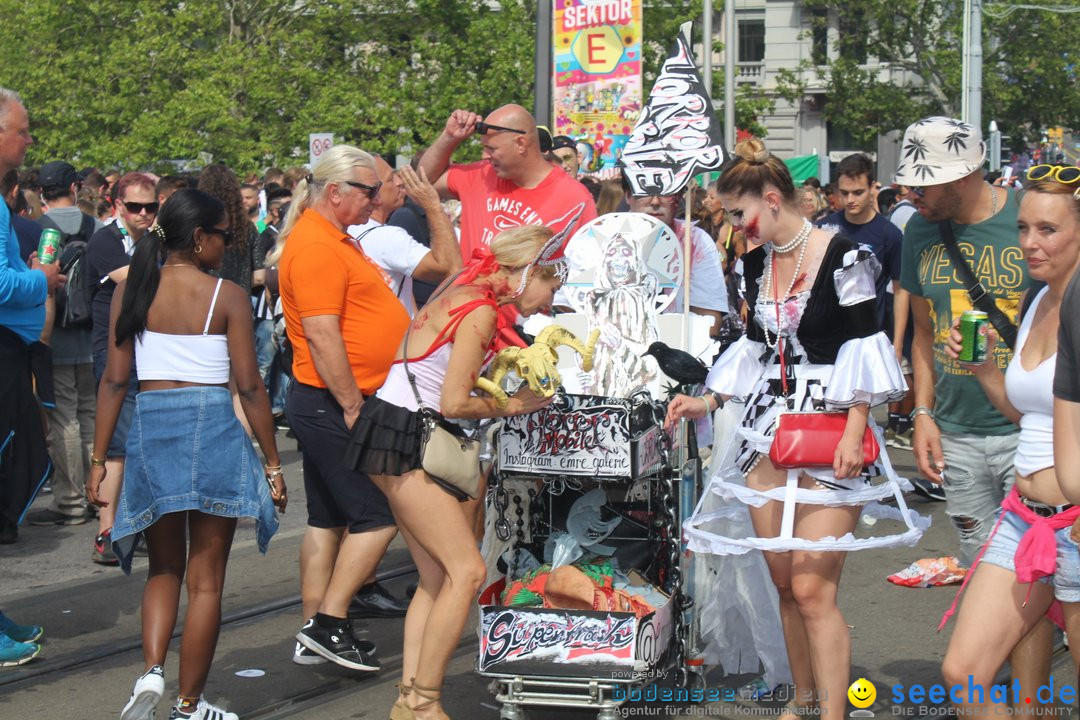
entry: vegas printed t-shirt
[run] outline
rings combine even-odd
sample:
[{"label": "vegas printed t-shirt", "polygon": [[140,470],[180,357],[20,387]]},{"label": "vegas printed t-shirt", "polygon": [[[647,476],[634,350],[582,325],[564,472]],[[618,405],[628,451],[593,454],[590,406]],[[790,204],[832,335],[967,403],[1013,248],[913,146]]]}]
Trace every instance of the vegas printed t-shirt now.
[{"label": "vegas printed t-shirt", "polygon": [[[946,432],[989,436],[1014,433],[1018,428],[994,408],[974,376],[946,354],[945,347],[954,319],[973,307],[942,243],[937,225],[916,214],[907,223],[902,247],[901,286],[913,294],[925,298],[931,306],[934,365],[936,378],[934,415],[938,427]],[[998,306],[1012,322],[1016,323],[1022,294],[1029,284],[1027,269],[1018,241],[1017,222],[1018,204],[1010,192],[1003,208],[990,219],[970,225],[952,224],[956,242],[978,279]],[[1013,352],[1002,341],[992,351],[999,368],[1005,371]]]},{"label": "vegas printed t-shirt", "polygon": [[316,387],[327,387],[315,368],[301,322],[303,318],[324,315],[337,315],[350,367],[357,384],[364,394],[371,394],[382,386],[408,325],[409,317],[404,307],[387,284],[381,271],[364,255],[357,251],[348,235],[312,209],[306,209],[287,238],[280,264],[280,286],[287,331],[293,348],[293,370],[296,381]]},{"label": "vegas printed t-shirt", "polygon": [[595,204],[589,191],[579,182],[563,171],[555,168],[534,188],[523,188],[508,180],[498,178],[492,165],[486,160],[465,165],[451,165],[447,175],[447,187],[462,203],[460,243],[463,259],[467,262],[475,248],[490,245],[492,238],[504,230],[523,225],[544,225],[556,232],[562,229],[579,203],[585,203],[585,208],[576,227],[578,228],[597,217]]}]

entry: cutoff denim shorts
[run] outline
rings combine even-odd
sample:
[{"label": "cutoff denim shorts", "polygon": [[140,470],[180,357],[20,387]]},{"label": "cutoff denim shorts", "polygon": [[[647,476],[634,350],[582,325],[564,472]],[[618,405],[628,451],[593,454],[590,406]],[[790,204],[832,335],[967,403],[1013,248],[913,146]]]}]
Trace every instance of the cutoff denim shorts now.
[{"label": "cutoff denim shorts", "polygon": [[270,539],[279,526],[262,465],[249,438],[235,415],[229,391],[224,387],[198,386],[138,393],[127,445],[127,454],[122,491],[112,532],[113,547],[125,572],[129,574],[135,536],[166,514],[193,510],[224,517],[249,517],[256,520],[257,545],[264,554]]},{"label": "cutoff denim shorts", "polygon": [[[1080,550],[1070,536],[1071,525],[1055,532],[1057,551],[1055,575],[1040,578],[1040,582],[1049,583],[1053,581],[1055,597],[1063,603],[1080,602]],[[1015,572],[1015,552],[1023,535],[1031,526],[1016,514],[1001,510],[1004,515],[980,562],[992,564]]]}]

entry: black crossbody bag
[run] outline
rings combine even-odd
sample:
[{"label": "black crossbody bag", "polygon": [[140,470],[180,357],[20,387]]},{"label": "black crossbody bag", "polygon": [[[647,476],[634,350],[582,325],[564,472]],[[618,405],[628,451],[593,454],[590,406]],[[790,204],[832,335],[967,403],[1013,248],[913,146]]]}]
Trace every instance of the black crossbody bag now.
[{"label": "black crossbody bag", "polygon": [[957,245],[950,221],[946,220],[938,224],[939,231],[943,244],[967,294],[972,306],[985,313],[999,336],[1011,350],[1015,350],[1018,329],[998,307],[983,285],[976,277],[971,267]]}]

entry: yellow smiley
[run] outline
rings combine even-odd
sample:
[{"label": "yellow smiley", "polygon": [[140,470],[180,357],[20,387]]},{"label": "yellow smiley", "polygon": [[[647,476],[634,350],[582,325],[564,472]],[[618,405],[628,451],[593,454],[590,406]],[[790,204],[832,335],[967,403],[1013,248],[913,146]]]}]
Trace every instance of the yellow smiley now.
[{"label": "yellow smiley", "polygon": [[862,709],[871,706],[874,702],[876,698],[876,689],[874,685],[864,678],[860,678],[851,685],[848,690],[848,699],[854,707]]}]

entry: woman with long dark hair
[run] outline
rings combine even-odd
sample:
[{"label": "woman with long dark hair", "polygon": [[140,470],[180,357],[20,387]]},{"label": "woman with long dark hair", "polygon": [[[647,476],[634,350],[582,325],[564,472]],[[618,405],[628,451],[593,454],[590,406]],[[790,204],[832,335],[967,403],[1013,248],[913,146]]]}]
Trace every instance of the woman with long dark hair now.
[{"label": "woman with long dark hair", "polygon": [[[286,492],[268,399],[256,367],[251,314],[246,292],[235,284],[210,276],[207,272],[219,267],[232,234],[223,204],[199,190],[180,190],[163,207],[156,224],[136,248],[126,281],[121,282],[112,300],[107,365],[98,393],[92,466],[86,482],[87,499],[99,507],[107,504],[99,492],[106,472],[104,458],[126,391],[134,354],[140,390],[127,442],[128,456],[112,534],[113,548],[125,572],[130,573],[135,536],[144,533],[149,553],[149,572],[142,600],[143,649],[146,666],[122,712],[122,720],[152,718],[164,690],[164,659],[177,618],[181,585],[186,576],[188,602],[180,653],[179,695],[171,719],[234,720],[238,717],[208,703],[201,697],[217,643],[225,569],[238,517],[256,519],[258,546],[263,553],[278,524],[273,505],[285,510]],[[236,382],[241,404],[267,460],[262,464],[233,411],[228,386],[230,375]]]}]

